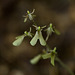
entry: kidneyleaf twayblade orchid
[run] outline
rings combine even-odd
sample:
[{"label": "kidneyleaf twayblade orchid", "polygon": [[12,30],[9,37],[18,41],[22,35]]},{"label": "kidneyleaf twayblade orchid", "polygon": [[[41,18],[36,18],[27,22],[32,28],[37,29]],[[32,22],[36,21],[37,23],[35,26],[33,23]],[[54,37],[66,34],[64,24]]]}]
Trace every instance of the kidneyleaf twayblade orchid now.
[{"label": "kidneyleaf twayblade orchid", "polygon": [[52,33],[53,32],[54,32],[52,25],[52,23],[50,23],[50,26],[44,31],[47,31],[47,35],[46,40],[47,41],[49,37]]},{"label": "kidneyleaf twayblade orchid", "polygon": [[42,29],[42,27],[38,26],[40,27],[35,26],[36,28],[36,32],[34,36],[30,42],[30,43],[33,47],[37,42],[39,38],[39,40],[41,45],[44,46],[46,45],[46,41],[44,39],[42,35],[42,31],[41,33]]},{"label": "kidneyleaf twayblade orchid", "polygon": [[29,17],[29,20],[34,20],[32,19],[36,16],[32,14],[35,12],[35,9],[32,9],[34,10],[30,13],[31,12],[27,11],[27,15],[22,17],[25,17],[24,22],[26,22]]},{"label": "kidneyleaf twayblade orchid", "polygon": [[16,39],[13,43],[14,46],[19,46],[22,42],[25,36],[26,37],[27,36],[32,37],[31,29],[31,27],[29,32],[25,31],[23,35],[16,37]]}]

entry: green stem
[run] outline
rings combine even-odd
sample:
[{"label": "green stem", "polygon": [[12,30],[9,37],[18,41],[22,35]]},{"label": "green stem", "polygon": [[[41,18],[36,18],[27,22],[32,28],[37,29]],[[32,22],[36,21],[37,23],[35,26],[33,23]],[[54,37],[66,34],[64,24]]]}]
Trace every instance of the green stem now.
[{"label": "green stem", "polygon": [[74,74],[69,67],[62,62],[57,56],[55,60],[60,63],[61,66],[67,70],[70,74],[70,75],[74,75]]}]

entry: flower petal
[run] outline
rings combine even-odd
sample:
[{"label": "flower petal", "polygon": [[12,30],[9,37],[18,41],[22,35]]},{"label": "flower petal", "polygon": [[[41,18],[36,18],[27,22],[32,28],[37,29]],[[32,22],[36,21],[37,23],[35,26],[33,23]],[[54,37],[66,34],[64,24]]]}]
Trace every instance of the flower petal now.
[{"label": "flower petal", "polygon": [[51,58],[51,63],[54,67],[54,63],[55,55],[52,55]]},{"label": "flower petal", "polygon": [[13,43],[14,46],[19,46],[22,42],[24,38],[24,36],[19,36]]},{"label": "flower petal", "polygon": [[43,37],[41,31],[39,33],[39,40],[41,45],[44,46],[46,45],[46,42]]},{"label": "flower petal", "polygon": [[54,29],[54,32],[58,35],[60,35],[60,32],[56,29]]},{"label": "flower petal", "polygon": [[45,53],[47,54],[42,54],[42,58],[45,59],[47,59],[51,57],[51,53]]},{"label": "flower petal", "polygon": [[36,56],[32,59],[30,61],[31,64],[36,64],[41,58],[41,54],[40,54]]},{"label": "flower petal", "polygon": [[25,23],[27,20],[27,18],[25,18],[24,21]]},{"label": "flower petal", "polygon": [[33,47],[37,42],[38,38],[38,32],[37,30],[35,35],[30,42],[30,43]]}]

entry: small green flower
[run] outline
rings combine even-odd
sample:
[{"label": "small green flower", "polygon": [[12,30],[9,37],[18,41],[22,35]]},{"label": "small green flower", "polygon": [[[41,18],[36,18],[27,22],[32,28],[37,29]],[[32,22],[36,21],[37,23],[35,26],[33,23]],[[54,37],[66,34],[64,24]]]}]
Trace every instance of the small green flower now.
[{"label": "small green flower", "polygon": [[53,32],[54,32],[52,25],[52,23],[50,23],[50,26],[44,31],[47,31],[47,35],[46,40],[47,41],[49,37],[52,33]]},{"label": "small green flower", "polygon": [[31,32],[31,27],[29,32],[25,31],[23,35],[16,37],[16,39],[13,43],[14,46],[19,46],[22,42],[25,36],[26,37],[27,36],[32,37],[33,34]]},{"label": "small green flower", "polygon": [[33,47],[37,42],[39,38],[39,40],[41,45],[44,46],[46,45],[46,41],[44,39],[42,35],[42,31],[41,33],[42,29],[39,25],[39,27],[35,26],[36,28],[36,32],[34,36],[30,42],[30,43]]},{"label": "small green flower", "polygon": [[27,15],[22,17],[25,17],[24,22],[26,22],[29,17],[29,20],[34,20],[32,19],[36,16],[32,14],[35,12],[35,9],[32,9],[34,10],[30,13],[31,12],[27,11]]},{"label": "small green flower", "polygon": [[55,55],[57,54],[56,50],[56,46],[53,50],[50,50],[50,53],[45,53],[41,55],[43,59],[50,59],[51,57],[51,64],[54,66]]}]

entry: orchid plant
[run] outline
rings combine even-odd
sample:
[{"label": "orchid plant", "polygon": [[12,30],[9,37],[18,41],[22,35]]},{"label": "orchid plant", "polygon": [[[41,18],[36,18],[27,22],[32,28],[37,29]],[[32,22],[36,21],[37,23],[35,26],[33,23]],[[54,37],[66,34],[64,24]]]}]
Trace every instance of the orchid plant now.
[{"label": "orchid plant", "polygon": [[[48,45],[47,42],[49,38],[52,34],[53,33],[57,33],[55,34],[60,35],[60,32],[56,29],[55,28],[51,22],[48,27],[46,26],[42,26],[44,27],[39,26],[35,23],[34,18],[37,16],[35,15],[34,14],[35,10],[34,8],[32,12],[31,12],[28,10],[25,16],[23,16],[24,18],[24,22],[27,22],[28,19],[33,22],[32,28],[33,27],[34,27],[36,32],[34,33],[31,32],[31,28],[32,29],[30,26],[30,31],[29,32],[25,31],[23,32],[25,33],[19,36],[15,38],[17,39],[13,42],[14,47],[15,46],[19,46],[21,44],[25,37],[29,37],[32,38],[30,42],[31,45],[34,46],[36,45],[38,40],[39,40],[41,46],[45,46],[46,48],[47,49],[42,49],[42,53],[37,55],[33,58],[30,60],[31,65],[32,64],[35,64],[39,62],[40,59],[50,59],[51,64],[54,66],[55,65],[54,62],[56,60],[65,68],[66,68],[66,66],[64,63],[63,65],[60,63],[62,63],[57,56],[56,47],[53,48],[55,49],[51,49]],[[43,34],[42,36],[42,31],[46,32],[47,34],[46,38],[44,40]],[[67,71],[70,71],[71,75],[73,75],[73,73],[69,70],[71,69],[68,70],[67,68]]]}]

